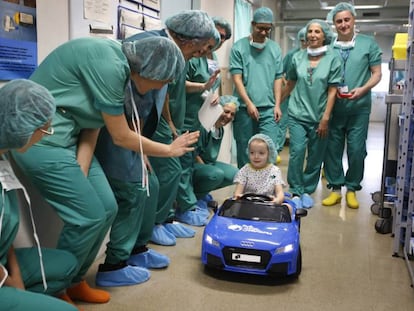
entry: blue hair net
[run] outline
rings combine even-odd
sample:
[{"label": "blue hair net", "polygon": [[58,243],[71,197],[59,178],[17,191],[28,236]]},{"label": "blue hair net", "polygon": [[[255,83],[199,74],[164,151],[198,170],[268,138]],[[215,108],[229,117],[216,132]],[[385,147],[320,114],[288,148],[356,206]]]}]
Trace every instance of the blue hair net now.
[{"label": "blue hair net", "polygon": [[224,95],[219,97],[219,104],[222,106],[224,106],[231,103],[232,105],[233,103],[236,107],[236,111],[238,111],[240,104],[237,97],[230,95]]},{"label": "blue hair net", "polygon": [[185,10],[168,18],[165,22],[167,28],[173,31],[178,34],[191,38],[208,39],[214,37],[214,32],[215,26],[212,20],[207,13],[199,10]]},{"label": "blue hair net", "polygon": [[297,39],[298,41],[305,40],[305,41],[307,40],[306,35],[307,30],[306,27],[302,27],[304,28],[301,28],[297,34]]},{"label": "blue hair net", "polygon": [[225,36],[225,40],[227,40],[231,38],[232,34],[232,29],[230,24],[224,18],[220,17],[212,17],[212,19],[215,25],[220,27],[224,29],[226,34]]},{"label": "blue hair net", "polygon": [[253,22],[258,23],[273,23],[273,14],[272,10],[266,7],[260,7],[262,8],[258,8],[254,13],[253,18]]},{"label": "blue hair net", "polygon": [[152,80],[172,80],[184,71],[185,61],[180,49],[178,47],[173,41],[167,38],[157,36],[155,37],[150,37],[130,42],[124,42],[122,45],[122,49],[127,58],[132,70],[138,73],[142,77]]},{"label": "blue hair net", "polygon": [[344,2],[340,2],[328,13],[327,18],[326,18],[328,22],[333,22],[333,18],[334,19],[336,14],[343,11],[349,11],[355,18],[357,15],[357,14],[353,5],[349,3]]},{"label": "blue hair net", "polygon": [[23,79],[17,79],[6,83],[0,90],[0,149],[17,149],[22,147],[29,141],[35,130],[45,125],[52,117],[55,112],[56,108],[54,99],[48,90],[44,87],[32,81]]},{"label": "blue hair net", "polygon": [[324,33],[325,37],[324,45],[329,45],[332,41],[334,38],[334,34],[331,29],[331,28],[328,23],[320,19],[313,19],[309,21],[306,26],[306,32],[307,34],[310,25],[315,23],[320,25],[321,28]]},{"label": "blue hair net", "polygon": [[268,147],[269,153],[268,163],[275,163],[277,157],[277,153],[275,145],[272,139],[268,136],[264,134],[260,133],[258,134],[256,134],[251,137],[248,142],[248,148],[249,148],[252,141],[255,140],[260,140],[266,143]]}]

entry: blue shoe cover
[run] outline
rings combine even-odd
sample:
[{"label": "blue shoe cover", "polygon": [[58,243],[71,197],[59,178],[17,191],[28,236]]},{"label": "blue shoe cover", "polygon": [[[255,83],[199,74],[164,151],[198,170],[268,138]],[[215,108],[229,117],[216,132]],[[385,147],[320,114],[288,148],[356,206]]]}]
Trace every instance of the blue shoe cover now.
[{"label": "blue shoe cover", "polygon": [[306,193],[304,194],[302,194],[301,199],[302,203],[302,207],[305,208],[309,208],[313,207],[314,203],[314,201],[310,195]]},{"label": "blue shoe cover", "polygon": [[125,268],[117,270],[101,272],[97,271],[95,282],[97,286],[106,287],[112,287],[123,286],[134,285],[142,283],[146,281],[150,278],[150,272],[146,268],[130,266],[123,267]]},{"label": "blue shoe cover", "polygon": [[208,221],[208,217],[196,211],[187,211],[183,213],[176,213],[176,219],[180,222],[195,226],[204,226],[206,225]]},{"label": "blue shoe cover", "polygon": [[170,223],[164,224],[165,228],[177,238],[190,238],[194,237],[196,232],[192,229],[177,222],[172,222],[174,223]]},{"label": "blue shoe cover", "polygon": [[301,208],[302,208],[302,202],[300,198],[301,197],[294,196],[296,197],[294,197],[290,200],[295,204],[296,208],[296,209]]},{"label": "blue shoe cover", "polygon": [[170,261],[169,257],[166,256],[151,249],[149,249],[145,252],[144,252],[137,254],[131,255],[127,262],[128,265],[143,267],[149,269],[158,269],[165,268],[169,265]]},{"label": "blue shoe cover", "polygon": [[210,215],[210,210],[209,210],[206,202],[202,200],[198,200],[196,204],[195,209],[198,213],[205,216],[205,217],[209,217]]},{"label": "blue shoe cover", "polygon": [[151,241],[152,242],[156,244],[167,246],[172,246],[176,244],[176,239],[174,235],[167,230],[165,228],[163,225],[155,225],[152,232]]}]

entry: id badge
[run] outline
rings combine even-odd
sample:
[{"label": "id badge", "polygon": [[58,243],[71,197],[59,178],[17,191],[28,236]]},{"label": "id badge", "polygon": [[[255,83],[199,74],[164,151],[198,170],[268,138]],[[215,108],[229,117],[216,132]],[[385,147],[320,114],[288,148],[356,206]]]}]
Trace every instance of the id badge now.
[{"label": "id badge", "polygon": [[348,86],[345,84],[339,84],[337,88],[339,93],[342,94],[347,94],[349,91]]}]

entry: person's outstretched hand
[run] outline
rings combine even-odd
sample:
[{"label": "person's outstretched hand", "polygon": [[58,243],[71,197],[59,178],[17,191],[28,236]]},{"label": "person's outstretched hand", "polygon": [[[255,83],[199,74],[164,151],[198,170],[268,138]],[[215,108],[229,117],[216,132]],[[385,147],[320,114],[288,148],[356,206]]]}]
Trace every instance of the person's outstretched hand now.
[{"label": "person's outstretched hand", "polygon": [[177,157],[181,156],[187,152],[190,152],[194,150],[193,144],[195,144],[198,140],[200,133],[199,131],[191,132],[187,131],[181,135],[176,138],[170,145],[170,151],[171,157]]}]

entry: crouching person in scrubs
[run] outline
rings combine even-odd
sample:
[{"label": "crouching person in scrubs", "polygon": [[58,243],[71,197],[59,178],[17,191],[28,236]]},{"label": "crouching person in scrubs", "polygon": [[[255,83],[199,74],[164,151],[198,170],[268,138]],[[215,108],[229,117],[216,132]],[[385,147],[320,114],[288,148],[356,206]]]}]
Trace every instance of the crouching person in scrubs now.
[{"label": "crouching person in scrubs", "polygon": [[23,187],[17,180],[5,155],[8,150],[14,149],[18,152],[24,152],[33,144],[40,140],[43,136],[52,134],[50,130],[50,121],[56,108],[53,98],[45,88],[31,81],[20,79],[9,82],[0,89],[0,187],[1,191],[0,206],[0,311],[48,310],[71,311],[77,310],[76,307],[52,296],[62,295],[64,291],[70,284],[73,277],[76,272],[77,260],[72,254],[66,251],[53,249],[41,249],[42,259],[42,265],[39,256],[39,251],[36,247],[28,248],[14,248],[13,243],[19,227],[19,211],[16,190]]},{"label": "crouching person in scrubs", "polygon": [[229,95],[219,97],[219,103],[223,108],[223,112],[217,120],[212,129],[208,131],[203,128],[200,131],[200,137],[197,146],[193,175],[193,184],[189,187],[194,189],[194,194],[198,199],[205,198],[207,194],[211,191],[225,187],[233,184],[233,180],[238,170],[238,168],[230,164],[217,161],[224,133],[224,126],[232,122],[240,105],[237,98]]},{"label": "crouching person in scrubs", "polygon": [[[30,79],[46,87],[55,98],[57,107],[51,123],[55,130],[55,134],[34,145],[26,154],[13,153],[14,158],[23,171],[55,210],[63,221],[63,228],[58,241],[58,248],[72,252],[78,260],[79,264],[71,285],[67,290],[68,299],[94,303],[104,303],[110,300],[110,295],[107,291],[91,288],[83,278],[95,259],[103,240],[117,214],[117,203],[110,186],[101,167],[93,154],[100,128],[105,126],[115,144],[124,148],[154,156],[179,156],[194,149],[190,146],[197,141],[199,133],[185,133],[168,145],[152,141],[138,134],[129,128],[124,112],[124,100],[125,88],[131,79],[140,93],[144,94],[152,89],[160,89],[167,81],[153,81],[145,73],[165,70],[163,62],[147,62],[153,58],[162,59],[171,57],[171,50],[158,48],[144,49],[149,46],[155,47],[160,42],[160,38],[149,38],[132,42],[119,43],[113,40],[98,38],[79,38],[67,42],[52,51],[34,72]],[[143,57],[141,49],[147,54]]]},{"label": "crouching person in scrubs", "polygon": [[[159,187],[157,178],[150,168],[146,156],[124,148],[115,146],[108,131],[105,127],[100,133],[95,154],[103,168],[118,202],[118,213],[111,227],[110,240],[107,245],[105,263],[100,265],[96,277],[96,284],[100,286],[121,286],[138,284],[146,281],[151,277],[148,268],[166,268],[169,264],[168,257],[145,247],[151,235],[155,220],[156,204],[152,207],[148,206],[149,195],[158,196]],[[178,46],[170,39],[158,36],[157,40],[151,40],[152,44],[146,44],[145,48],[141,48],[142,53],[141,58],[154,57],[143,61],[143,64],[153,62],[162,64],[161,68],[148,66],[142,68],[141,75],[145,75],[148,79],[165,84],[174,79],[184,70],[185,60]],[[125,91],[125,112],[130,128],[136,129],[139,134],[143,128],[143,135],[148,136],[145,120],[152,123],[152,119],[148,117],[156,106],[163,106],[167,90],[141,94],[129,84]],[[171,50],[168,58],[157,54],[152,56],[149,50],[158,48]],[[147,240],[142,241],[139,237],[142,231],[149,231]],[[139,247],[135,247],[137,242]]]}]

